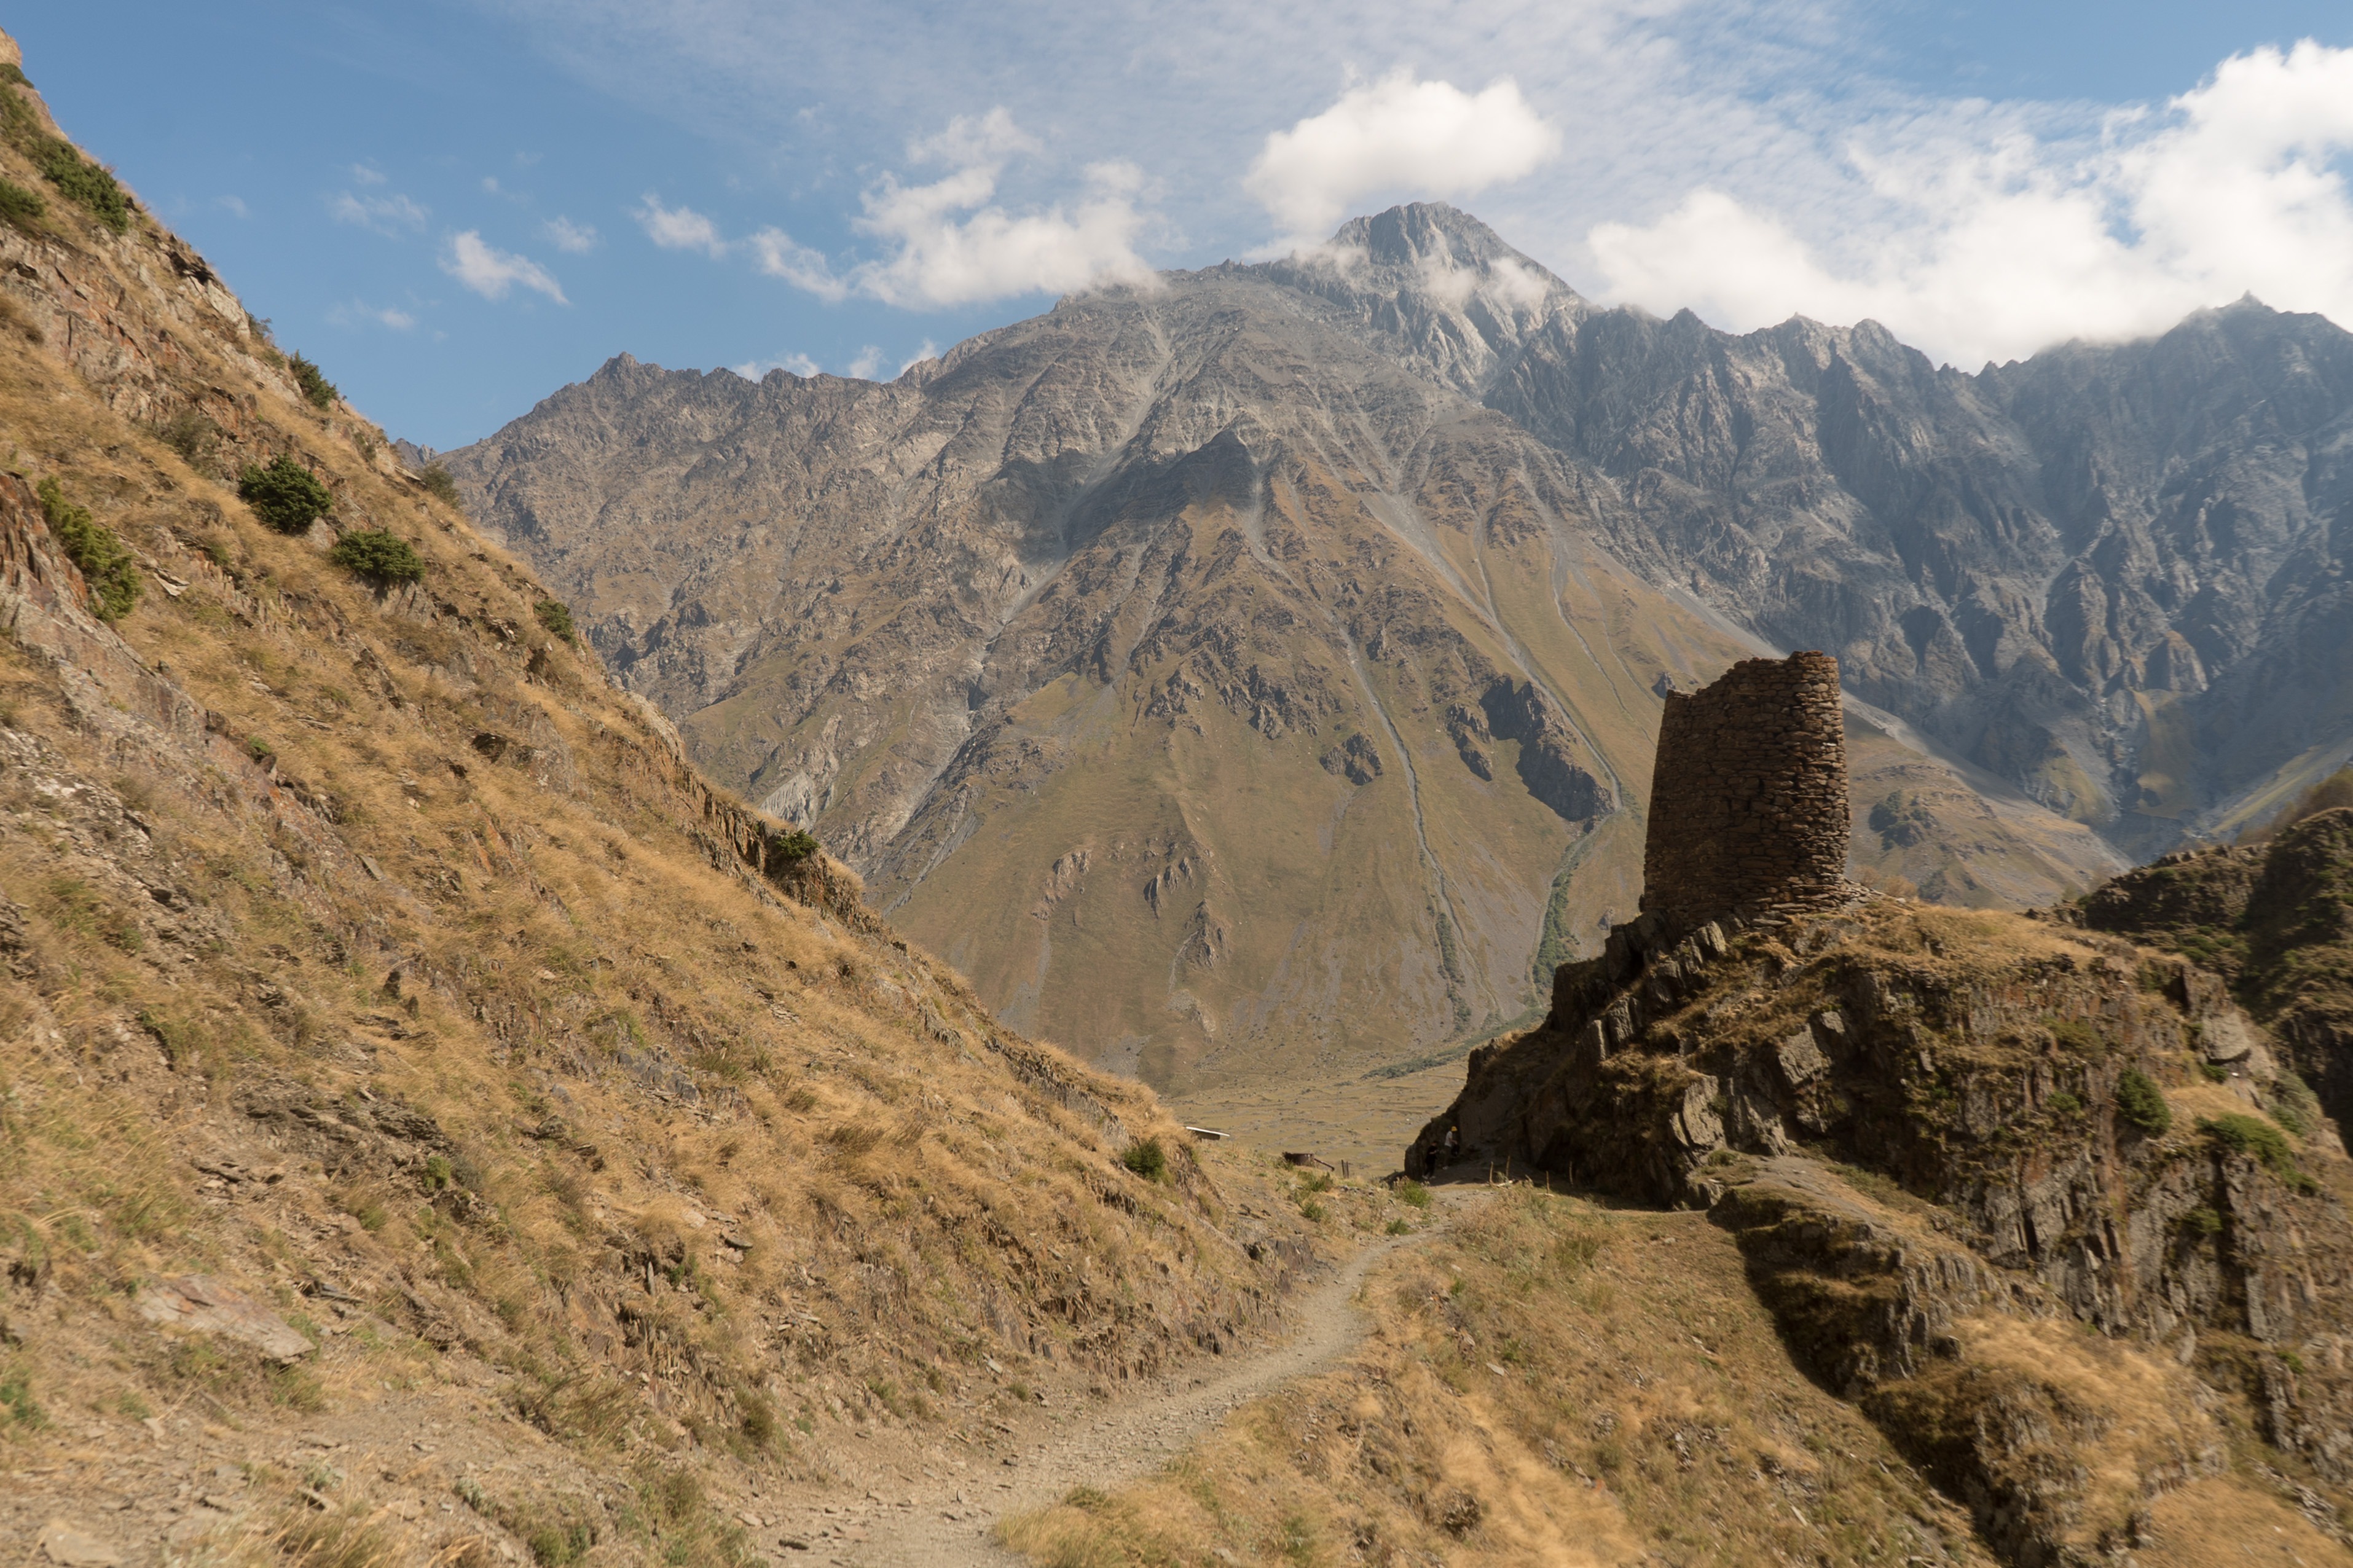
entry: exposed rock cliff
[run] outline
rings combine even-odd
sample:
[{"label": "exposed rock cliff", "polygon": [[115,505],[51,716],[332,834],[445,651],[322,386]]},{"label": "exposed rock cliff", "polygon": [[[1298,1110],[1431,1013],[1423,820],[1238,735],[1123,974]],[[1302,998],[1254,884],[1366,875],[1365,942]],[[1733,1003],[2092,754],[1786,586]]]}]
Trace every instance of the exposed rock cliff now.
[{"label": "exposed rock cliff", "polygon": [[2353,1118],[2353,809],[2335,808],[2306,818],[2261,846],[2220,847],[2172,855],[2096,889],[2064,912],[2085,926],[2181,952],[2229,977],[2239,998],[2277,1038],[2289,1065],[2316,1091],[2320,1105],[2340,1128]]},{"label": "exposed rock cliff", "polygon": [[[2242,1400],[2272,1445],[2339,1488],[2353,1478],[2353,1383],[2343,1352],[2353,1321],[2353,1168],[2220,979],[2183,960],[2011,915],[1951,913],[1883,901],[1854,916],[1803,916],[1731,932],[1714,923],[1668,947],[1646,921],[1616,934],[1603,957],[1563,967],[1545,1028],[1472,1053],[1464,1094],[1414,1145],[1409,1172],[1440,1163],[1449,1129],[1461,1140],[1456,1167],[1553,1176],[1653,1202],[1702,1205],[1739,1237],[1759,1289],[1796,1346],[1973,1508],[1989,1540],[2015,1562],[2044,1563],[2134,1544],[2136,1510],[2169,1485],[2223,1468],[2228,1400]],[[2068,1370],[2063,1321],[2081,1324],[2118,1346],[2106,1374],[2090,1362]],[[2101,1381],[2143,1380],[2152,1392],[2101,1407]]]},{"label": "exposed rock cliff", "polygon": [[1873,323],[1834,329],[1800,319],[1740,337],[1711,330],[1687,312],[1664,322],[1634,310],[1559,312],[1522,340],[1484,401],[1609,477],[1623,508],[1603,510],[1618,552],[1780,644],[1835,652],[1849,688],[2138,856],[2166,849],[2186,830],[2238,821],[2282,774],[2316,779],[2353,750],[2339,534],[2353,492],[2343,436],[2353,415],[2353,336],[2319,316],[2279,314],[2252,300],[2195,314],[2160,338],[2122,345],[2074,343],[1973,375],[1933,365]]}]

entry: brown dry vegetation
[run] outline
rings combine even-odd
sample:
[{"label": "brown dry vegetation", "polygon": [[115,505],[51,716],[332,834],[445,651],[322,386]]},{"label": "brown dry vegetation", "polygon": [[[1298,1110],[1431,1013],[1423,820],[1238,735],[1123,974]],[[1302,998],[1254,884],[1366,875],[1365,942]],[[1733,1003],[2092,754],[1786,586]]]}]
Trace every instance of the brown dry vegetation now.
[{"label": "brown dry vegetation", "polygon": [[[747,1474],[827,1480],[833,1439],[861,1428],[979,1436],[1026,1384],[1119,1383],[1255,1321],[1305,1250],[1239,1247],[1226,1199],[1152,1097],[999,1029],[962,983],[859,909],[854,878],[821,859],[760,874],[756,842],[779,831],[707,787],[678,757],[674,731],[533,617],[545,591],[389,459],[378,431],[343,407],[311,408],[203,266],[143,216],[119,240],[58,205],[46,229],[0,236],[26,342],[0,354],[0,444],[18,485],[51,477],[141,562],[143,600],[111,633],[74,606],[79,581],[20,506],[5,519],[16,637],[0,642],[0,1462],[71,1476],[88,1441],[203,1444],[382,1410],[385,1436],[453,1417],[569,1456],[542,1479],[468,1504],[476,1527],[565,1562],[574,1535],[715,1562],[749,1549],[702,1495]],[[365,1500],[400,1482],[353,1469],[314,1519],[297,1471],[248,1474],[253,1505],[226,1535],[305,1563],[464,1550],[447,1529],[394,1528]],[[320,1348],[286,1367],[231,1342],[157,1331],[136,1308],[153,1280],[210,1275],[257,1296]],[[263,529],[228,482],[237,466],[292,452],[336,498],[328,521],[296,538]],[[417,587],[372,585],[327,561],[335,532],[391,529],[427,563]],[[1120,1154],[1152,1136],[1169,1152],[1166,1182],[1126,1170]],[[183,415],[205,421],[204,442],[166,441]]]},{"label": "brown dry vegetation", "polygon": [[[1735,1238],[1700,1215],[1629,1210],[1521,1184],[1439,1198],[1466,1212],[1460,1230],[1392,1263],[1365,1288],[1374,1331],[1352,1366],[1258,1403],[1150,1481],[1110,1494],[1082,1489],[1054,1508],[1007,1522],[1002,1538],[1046,1568],[1108,1568],[1219,1562],[1273,1563],[1989,1563],[1967,1511],[1929,1484],[1936,1433],[2038,1410],[2075,1425],[2045,1431],[2037,1458],[2063,1475],[2083,1467],[2086,1548],[2155,1564],[2344,1563],[2353,1554],[2304,1510],[2327,1511],[2304,1468],[2255,1437],[2247,1407],[2164,1352],[2090,1334],[2072,1321],[1978,1314],[1955,1325],[1961,1353],[1859,1409],[1800,1372]],[[1904,1226],[1904,1195],[1881,1181],[1894,1207],[1849,1189],[1845,1200]]]},{"label": "brown dry vegetation", "polygon": [[1520,1184],[1472,1200],[1460,1228],[1383,1269],[1363,1294],[1376,1327],[1354,1366],[1261,1403],[1153,1481],[1113,1496],[1083,1495],[1006,1527],[1007,1541],[1053,1568],[1107,1568],[1233,1559],[1263,1563],[1693,1563],[1986,1562],[1964,1514],[1936,1494],[1855,1409],[1798,1373],[1757,1299],[1731,1239],[1699,1215],[1626,1211]]}]

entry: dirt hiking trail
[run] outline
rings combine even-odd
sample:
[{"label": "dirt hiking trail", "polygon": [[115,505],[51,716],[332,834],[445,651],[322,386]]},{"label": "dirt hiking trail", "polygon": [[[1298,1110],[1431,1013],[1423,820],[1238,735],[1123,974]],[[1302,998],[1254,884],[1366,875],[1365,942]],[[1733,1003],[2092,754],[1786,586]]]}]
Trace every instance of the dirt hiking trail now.
[{"label": "dirt hiking trail", "polygon": [[1437,1189],[1445,1213],[1440,1221],[1413,1234],[1374,1241],[1330,1278],[1300,1297],[1289,1313],[1295,1331],[1282,1343],[1243,1353],[1162,1384],[1159,1391],[1102,1410],[1084,1425],[1025,1446],[1019,1456],[910,1487],[900,1481],[898,1496],[871,1494],[860,1508],[842,1510],[843,1522],[863,1516],[865,1541],[812,1542],[808,1556],[789,1551],[779,1557],[856,1568],[1022,1568],[1028,1560],[996,1544],[990,1534],[998,1519],[1046,1508],[1080,1485],[1112,1491],[1163,1466],[1240,1406],[1292,1381],[1334,1366],[1364,1339],[1371,1321],[1354,1300],[1372,1268],[1403,1247],[1419,1245],[1451,1229],[1462,1213],[1486,1196],[1481,1188]]}]

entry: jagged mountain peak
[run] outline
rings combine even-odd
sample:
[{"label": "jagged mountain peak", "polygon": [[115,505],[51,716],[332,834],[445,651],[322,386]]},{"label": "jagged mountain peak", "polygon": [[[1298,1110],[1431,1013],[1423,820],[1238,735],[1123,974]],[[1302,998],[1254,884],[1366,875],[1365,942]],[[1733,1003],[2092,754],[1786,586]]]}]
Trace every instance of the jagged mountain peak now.
[{"label": "jagged mountain peak", "polygon": [[1324,246],[1258,268],[1269,279],[1319,298],[1338,310],[1352,331],[1410,369],[1472,397],[1480,396],[1505,373],[1531,334],[1559,316],[1578,317],[1589,311],[1589,303],[1553,273],[1506,243],[1483,222],[1445,203],[1416,203],[1351,219]]},{"label": "jagged mountain peak", "polygon": [[1326,248],[1331,253],[1358,252],[1372,265],[1419,268],[1434,259],[1457,267],[1486,268],[1501,262],[1535,272],[1564,291],[1569,287],[1508,243],[1483,221],[1445,202],[1404,204],[1379,213],[1354,217],[1335,231]]}]

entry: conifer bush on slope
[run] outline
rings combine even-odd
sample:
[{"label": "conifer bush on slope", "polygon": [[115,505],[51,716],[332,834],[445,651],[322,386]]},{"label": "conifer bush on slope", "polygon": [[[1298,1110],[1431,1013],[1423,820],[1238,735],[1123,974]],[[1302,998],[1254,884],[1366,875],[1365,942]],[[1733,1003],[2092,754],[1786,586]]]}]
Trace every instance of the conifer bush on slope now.
[{"label": "conifer bush on slope", "polygon": [[[985,1357],[1114,1379],[1149,1372],[1250,1321],[1283,1283],[1286,1253],[1255,1260],[1220,1231],[1228,1206],[1151,1096],[1000,1029],[953,973],[902,945],[856,901],[856,879],[818,853],[766,855],[794,836],[704,785],[658,715],[612,687],[588,653],[539,626],[545,591],[418,485],[366,461],[358,426],[322,426],[236,321],[192,334],[160,297],[187,275],[140,251],[140,271],[95,252],[75,258],[121,288],[112,303],[54,293],[129,350],[90,372],[21,348],[0,353],[0,437],[40,460],[165,591],[113,627],[83,611],[31,483],[0,475],[0,535],[25,573],[0,587],[13,635],[0,640],[0,1378],[28,1409],[219,1407],[242,1425],[432,1402],[440,1387],[490,1389],[497,1406],[586,1456],[652,1453],[664,1467],[746,1462],[807,1475],[828,1434],[880,1419],[990,1436]],[[251,411],[217,423],[229,472],[292,452],[332,480],[350,527],[415,534],[432,593],[392,605],[109,405],[131,377],[144,408],[195,407],[234,387]],[[125,1305],[162,1281],[198,1274],[250,1292],[318,1347],[282,1370],[160,1336]],[[1171,1152],[1166,1184],[1146,1183],[1120,1162],[1131,1142],[1156,1136]],[[0,177],[24,177],[21,155],[0,148]],[[10,1445],[53,1440],[16,1421]]]}]

